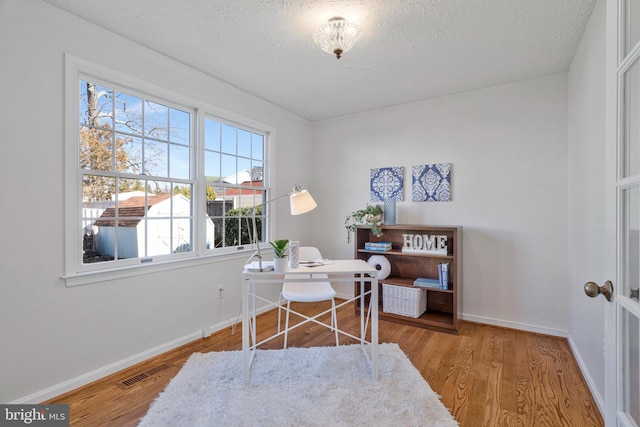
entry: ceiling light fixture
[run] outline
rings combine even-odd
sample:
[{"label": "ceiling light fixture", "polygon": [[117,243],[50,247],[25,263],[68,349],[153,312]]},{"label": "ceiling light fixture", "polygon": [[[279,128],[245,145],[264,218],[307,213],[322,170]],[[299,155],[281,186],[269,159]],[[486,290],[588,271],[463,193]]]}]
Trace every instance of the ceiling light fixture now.
[{"label": "ceiling light fixture", "polygon": [[360,29],[358,25],[347,21],[343,18],[337,16],[332,18],[314,34],[314,41],[322,50],[330,54],[335,54],[338,60],[342,54],[350,50],[359,37],[360,33]]}]

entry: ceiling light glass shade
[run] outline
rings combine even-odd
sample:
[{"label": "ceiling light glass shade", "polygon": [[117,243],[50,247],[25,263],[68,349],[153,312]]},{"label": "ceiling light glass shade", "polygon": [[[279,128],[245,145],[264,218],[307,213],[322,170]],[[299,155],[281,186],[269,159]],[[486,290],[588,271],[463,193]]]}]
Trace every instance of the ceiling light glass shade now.
[{"label": "ceiling light glass shade", "polygon": [[318,206],[310,194],[307,190],[299,190],[290,194],[290,207],[291,215],[300,215],[308,212],[316,208]]},{"label": "ceiling light glass shade", "polygon": [[349,51],[360,36],[360,28],[355,24],[347,21],[340,17],[333,17],[315,33],[314,38],[315,43],[324,51],[330,54],[335,54],[339,60],[341,55]]}]

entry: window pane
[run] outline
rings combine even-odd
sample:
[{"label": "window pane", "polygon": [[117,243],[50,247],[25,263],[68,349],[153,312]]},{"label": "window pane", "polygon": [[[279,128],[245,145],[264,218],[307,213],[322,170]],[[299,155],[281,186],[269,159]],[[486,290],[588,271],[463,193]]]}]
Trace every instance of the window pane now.
[{"label": "window pane", "polygon": [[[234,176],[238,171],[236,167],[236,157],[229,155],[222,155],[222,178],[228,178]],[[232,181],[234,182],[229,182],[235,184],[237,180]]]},{"label": "window pane", "polygon": [[98,242],[96,236],[100,228],[96,223],[107,209],[113,207],[114,203],[111,198],[115,188],[115,179],[93,175],[84,175],[82,180],[83,184],[83,192],[82,225],[83,235],[82,242],[83,264],[108,261],[114,260],[113,255],[103,254],[98,250]]},{"label": "window pane", "polygon": [[144,109],[144,130],[145,136],[147,136],[166,141],[168,140],[169,116],[168,107],[164,105],[149,101],[146,101]]},{"label": "window pane", "polygon": [[189,164],[190,156],[190,151],[188,147],[170,144],[170,176],[174,178],[189,179],[190,175],[190,162]]},{"label": "window pane", "polygon": [[146,180],[140,179],[132,179],[118,178],[118,200],[122,201],[133,196],[144,196],[146,185]]},{"label": "window pane", "polygon": [[114,129],[112,124],[113,116],[112,112],[113,108],[113,104],[112,100],[113,92],[111,89],[92,83],[80,80],[80,88],[79,121],[80,125],[86,125],[94,127],[102,127],[108,129]]},{"label": "window pane", "polygon": [[640,326],[637,317],[628,311],[623,307],[621,307],[623,319],[621,323],[623,328],[622,334],[623,340],[623,365],[622,369],[626,372],[621,376],[626,382],[622,385],[624,394],[623,399],[624,411],[634,420],[637,425],[640,425],[640,356],[639,352],[640,346]]},{"label": "window pane", "polygon": [[148,237],[147,242],[147,256],[150,257],[158,255],[167,255],[172,252],[171,231],[171,219],[163,219],[155,218],[146,220]]},{"label": "window pane", "polygon": [[172,108],[170,110],[170,141],[188,145],[190,140],[190,114],[184,111]]},{"label": "window pane", "polygon": [[168,158],[167,145],[166,143],[150,140],[146,140],[144,148],[144,154],[143,158],[144,172],[146,175],[160,177],[168,177]]},{"label": "window pane", "polygon": [[113,135],[112,131],[96,128],[81,127],[80,132],[80,168],[89,170],[100,171],[111,171],[113,167],[112,143]]},{"label": "window pane", "polygon": [[639,164],[640,156],[640,73],[639,62],[637,60],[624,74],[623,85],[624,113],[624,126],[622,134],[622,139],[625,157],[627,163],[623,165],[623,177],[635,175],[640,172]]},{"label": "window pane", "polygon": [[119,172],[123,172],[135,174],[139,174],[142,170],[142,139],[138,137],[127,136],[120,134],[116,134],[116,145],[117,149],[116,162],[116,170]]},{"label": "window pane", "polygon": [[263,167],[264,163],[254,160],[251,163],[252,173],[254,178],[253,179],[257,181],[263,181]]},{"label": "window pane", "polygon": [[192,194],[192,185],[175,185],[174,188],[173,209],[172,216],[177,217],[190,217],[193,215],[192,208],[191,194]]},{"label": "window pane", "polygon": [[206,235],[207,249],[217,248],[226,246],[224,242],[224,237],[225,213],[232,209],[234,204],[232,199],[227,200],[225,196],[225,187],[208,185],[206,188],[206,198],[207,202],[206,206],[207,222]]},{"label": "window pane", "polygon": [[120,92],[116,92],[115,107],[115,119],[116,123],[115,127],[116,131],[136,135],[141,135],[143,127],[143,119],[142,100],[138,97],[130,95]]},{"label": "window pane", "polygon": [[220,167],[220,154],[208,151],[205,151],[205,170],[204,174],[207,181],[219,181],[222,177]]},{"label": "window pane", "polygon": [[[245,221],[240,224],[243,238],[242,244],[256,242],[253,233],[253,222],[255,218],[257,240],[262,242],[266,241],[266,229],[263,228],[265,209],[261,204],[265,202],[265,192],[260,190],[248,189],[243,189],[239,200],[240,210],[240,216],[245,218]],[[251,221],[246,221],[247,217]]]},{"label": "window pane", "polygon": [[252,136],[252,159],[264,160],[264,137],[265,136],[253,133]]},{"label": "window pane", "polygon": [[205,121],[205,148],[208,150],[221,151],[220,140],[220,123],[216,121],[207,118]]},{"label": "window pane", "polygon": [[167,195],[171,193],[172,189],[171,183],[164,181],[149,181],[147,185],[148,191],[151,191],[155,195]]},{"label": "window pane", "polygon": [[174,228],[173,233],[173,240],[172,247],[174,253],[192,252],[192,247],[191,243],[192,239],[191,233],[192,227],[192,218],[175,218],[173,221]]},{"label": "window pane", "polygon": [[83,201],[93,202],[94,201],[109,201],[115,192],[115,178],[86,174],[88,175],[83,175],[82,184]]},{"label": "window pane", "polygon": [[640,189],[637,187],[623,189],[622,193],[623,227],[622,231],[624,240],[622,257],[623,265],[623,281],[621,289],[621,294],[637,300],[638,288],[640,281],[640,214],[639,210],[640,204]]},{"label": "window pane", "polygon": [[236,132],[236,128],[226,124],[222,125],[222,152],[231,154],[236,155],[236,139],[237,135]]},{"label": "window pane", "polygon": [[640,39],[640,2],[637,0],[626,0],[625,3],[627,20],[623,24],[623,30],[625,33],[624,42],[625,40],[625,55],[629,53],[630,51]]},{"label": "window pane", "polygon": [[[253,240],[253,216],[251,207],[234,208],[228,211],[225,216],[224,231],[225,246],[250,245]],[[255,221],[258,240],[264,241],[262,229],[263,218],[262,215],[262,207],[256,207],[255,212]]]},{"label": "window pane", "polygon": [[248,159],[242,158],[238,158],[238,164],[237,162],[238,171],[240,171],[249,172],[242,175],[242,178],[240,178],[240,182],[241,184],[251,180],[251,176],[250,171],[251,173],[252,167],[251,160],[247,158]]},{"label": "window pane", "polygon": [[251,133],[245,130],[238,129],[238,156],[250,158],[251,156],[252,143],[251,140]]}]

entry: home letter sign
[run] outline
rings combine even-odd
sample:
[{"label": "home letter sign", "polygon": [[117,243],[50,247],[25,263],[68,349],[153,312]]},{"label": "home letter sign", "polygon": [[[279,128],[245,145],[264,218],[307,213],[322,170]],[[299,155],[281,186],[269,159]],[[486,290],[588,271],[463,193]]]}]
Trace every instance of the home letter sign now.
[{"label": "home letter sign", "polygon": [[436,254],[447,254],[447,236],[439,235],[403,234],[403,244],[402,251],[406,252]]}]

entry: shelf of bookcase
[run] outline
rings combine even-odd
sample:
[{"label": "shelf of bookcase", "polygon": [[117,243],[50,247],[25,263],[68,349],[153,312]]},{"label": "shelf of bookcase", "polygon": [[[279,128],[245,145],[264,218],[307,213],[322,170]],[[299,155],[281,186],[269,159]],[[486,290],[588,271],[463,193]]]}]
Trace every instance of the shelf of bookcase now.
[{"label": "shelf of bookcase", "polygon": [[390,276],[386,278],[379,281],[381,283],[391,284],[396,286],[400,286],[414,288],[414,287],[427,290],[427,291],[432,292],[453,293],[453,289],[445,289],[422,287],[418,287],[414,286],[414,282],[416,278],[412,278],[397,276]]},{"label": "shelf of bookcase", "polygon": [[[438,330],[440,331],[457,333],[457,328],[450,313],[442,312],[435,310],[428,310],[418,318],[413,318],[392,313],[386,313],[382,311],[382,305],[379,306],[379,318],[393,321],[398,323],[402,323],[414,326],[420,326],[425,328]],[[356,306],[356,314],[360,316],[360,308]]]},{"label": "shelf of bookcase", "polygon": [[[416,326],[457,334],[459,321],[459,310],[461,306],[462,272],[461,260],[462,254],[462,226],[395,225],[393,226],[382,226],[383,236],[377,237],[370,232],[370,227],[360,226],[355,229],[354,250],[354,258],[366,260],[373,255],[382,255],[388,258],[391,268],[392,275],[379,281],[379,318]],[[382,284],[414,288],[414,282],[416,278],[438,279],[438,263],[449,262],[449,289],[427,288],[419,287],[427,291],[427,310],[420,317],[416,318],[383,312]],[[403,234],[442,235],[447,237],[447,254],[403,252],[402,247],[404,241]],[[379,242],[390,241],[393,249],[385,251],[364,250],[365,242]],[[356,313],[360,312],[360,301],[356,299],[355,306]],[[359,285],[354,287],[355,293],[359,294]]]},{"label": "shelf of bookcase", "polygon": [[449,255],[428,253],[404,252],[394,249],[386,251],[377,251],[362,249],[356,249],[360,253],[375,254],[384,255],[416,257],[438,258],[445,259],[454,259],[453,255]]}]

